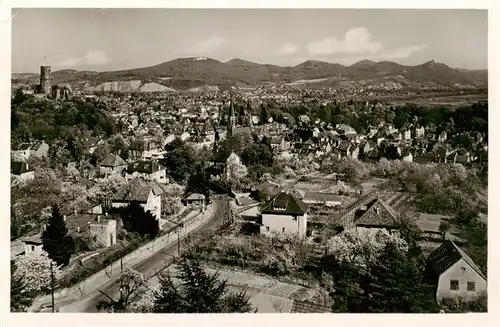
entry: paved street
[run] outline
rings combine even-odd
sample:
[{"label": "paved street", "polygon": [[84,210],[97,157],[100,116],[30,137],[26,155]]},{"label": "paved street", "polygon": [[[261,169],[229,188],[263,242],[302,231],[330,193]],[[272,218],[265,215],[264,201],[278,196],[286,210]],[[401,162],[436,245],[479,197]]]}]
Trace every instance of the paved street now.
[{"label": "paved street", "polygon": [[[178,255],[178,247],[177,240],[164,248],[160,251],[150,256],[144,260],[134,265],[132,269],[134,269],[148,276],[152,274],[157,270],[164,266],[167,262],[171,262],[172,258]],[[97,312],[96,306],[100,301],[107,300],[107,297],[96,290],[83,298],[71,303],[65,304],[59,303],[59,311],[62,312]],[[213,212],[209,213],[208,222],[194,229],[192,233],[196,232],[207,231],[214,229],[218,222],[225,215],[223,211],[226,206],[221,202],[225,199],[215,199],[213,202],[214,207]],[[112,279],[101,287],[100,290],[112,297],[117,298],[119,291],[119,284],[117,283],[117,279]]]}]

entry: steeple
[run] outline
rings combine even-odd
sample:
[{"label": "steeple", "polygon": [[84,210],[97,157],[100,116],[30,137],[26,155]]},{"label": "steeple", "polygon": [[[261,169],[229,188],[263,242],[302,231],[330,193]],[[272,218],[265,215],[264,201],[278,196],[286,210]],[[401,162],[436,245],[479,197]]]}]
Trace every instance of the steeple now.
[{"label": "steeple", "polygon": [[227,137],[231,137],[233,134],[234,130],[236,126],[236,119],[234,113],[234,108],[232,96],[231,95],[230,103],[229,114],[227,130]]}]

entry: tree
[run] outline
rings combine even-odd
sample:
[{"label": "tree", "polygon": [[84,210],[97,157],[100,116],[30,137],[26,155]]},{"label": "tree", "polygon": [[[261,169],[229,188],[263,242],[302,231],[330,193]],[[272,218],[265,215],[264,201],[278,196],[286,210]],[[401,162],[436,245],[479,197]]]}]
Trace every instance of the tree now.
[{"label": "tree", "polygon": [[67,235],[68,231],[63,217],[59,210],[59,206],[55,205],[52,210],[52,215],[46,228],[42,234],[43,250],[47,252],[49,257],[60,265],[67,265],[74,250],[73,239]]},{"label": "tree", "polygon": [[433,312],[437,312],[437,305],[434,296],[433,287],[423,282],[422,268],[418,264],[415,257],[411,256],[397,248],[394,244],[388,243],[381,252],[378,259],[377,264],[371,267],[370,274],[372,278],[372,282],[368,290],[370,296],[368,310],[370,312],[412,313]]},{"label": "tree", "polygon": [[449,222],[445,221],[441,221],[439,226],[439,230],[442,234],[443,240],[446,238],[446,234],[448,230],[449,230],[451,226],[450,226]]},{"label": "tree", "polygon": [[158,221],[149,210],[145,210],[138,201],[132,201],[129,205],[122,213],[123,227],[128,231],[132,232],[136,232],[142,236],[149,236],[151,239],[157,236],[159,232],[159,223]]},{"label": "tree", "polygon": [[[15,261],[16,268],[14,276],[23,280],[25,284],[25,291],[31,294],[35,294],[41,291],[46,291],[50,289],[51,285],[51,260],[44,252],[40,255],[24,255]],[[59,266],[54,262],[52,262],[52,271],[55,281],[60,278],[61,274]]]},{"label": "tree", "polygon": [[138,299],[142,297],[142,294],[149,290],[146,279],[138,272],[129,268],[126,272],[121,275],[119,279],[120,287],[120,294],[118,300],[115,300],[111,298],[107,301],[101,301],[96,305],[97,311],[104,311],[112,313],[117,313],[130,312],[131,307]]},{"label": "tree", "polygon": [[33,298],[31,293],[27,291],[27,286],[25,280],[20,276],[16,272],[17,267],[15,262],[11,260],[11,279],[10,302],[10,308],[12,312],[25,312],[32,302]]},{"label": "tree", "polygon": [[342,262],[347,262],[362,269],[368,269],[378,258],[384,247],[388,244],[394,244],[396,248],[403,252],[408,251],[408,244],[396,233],[391,234],[385,230],[375,230],[363,229],[359,230],[353,229],[344,232],[335,236],[329,241],[328,246],[329,252]]},{"label": "tree", "polygon": [[179,267],[178,272],[174,277],[169,274],[160,276],[160,286],[159,290],[155,291],[153,312],[158,313],[243,313],[250,312],[252,308],[249,301],[249,298],[244,291],[236,294],[228,294],[227,281],[220,279],[218,273],[210,274],[205,271],[197,259],[184,257],[181,261]]}]

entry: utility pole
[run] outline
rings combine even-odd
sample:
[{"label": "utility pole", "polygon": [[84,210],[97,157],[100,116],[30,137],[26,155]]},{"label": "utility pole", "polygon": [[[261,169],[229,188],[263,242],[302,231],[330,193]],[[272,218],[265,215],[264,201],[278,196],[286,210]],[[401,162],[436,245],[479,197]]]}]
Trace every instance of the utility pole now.
[{"label": "utility pole", "polygon": [[123,265],[122,256],[120,259],[120,263],[121,273],[123,273]]},{"label": "utility pole", "polygon": [[178,230],[177,228],[178,240],[178,257],[182,256],[181,255],[180,243],[181,231],[182,225],[179,225]]},{"label": "utility pole", "polygon": [[56,312],[55,311],[55,307],[54,292],[54,280],[53,267],[53,263],[51,259],[50,264],[51,282],[51,291],[52,309],[52,313]]}]

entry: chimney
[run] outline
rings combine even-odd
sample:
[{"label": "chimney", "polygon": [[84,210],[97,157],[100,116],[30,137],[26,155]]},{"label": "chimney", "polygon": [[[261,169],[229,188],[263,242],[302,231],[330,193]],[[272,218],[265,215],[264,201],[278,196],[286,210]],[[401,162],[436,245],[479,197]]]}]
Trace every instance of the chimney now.
[{"label": "chimney", "polygon": [[80,227],[77,227],[77,233],[80,233]]},{"label": "chimney", "polygon": [[97,216],[97,222],[100,222],[101,220],[101,216]]},{"label": "chimney", "polygon": [[66,214],[65,216],[64,214],[63,219],[66,223],[67,218]]},{"label": "chimney", "polygon": [[74,210],[74,214],[76,215],[77,214],[77,210],[75,208]]},{"label": "chimney", "polygon": [[379,214],[380,212],[380,208],[377,206],[375,209],[376,213]]}]

